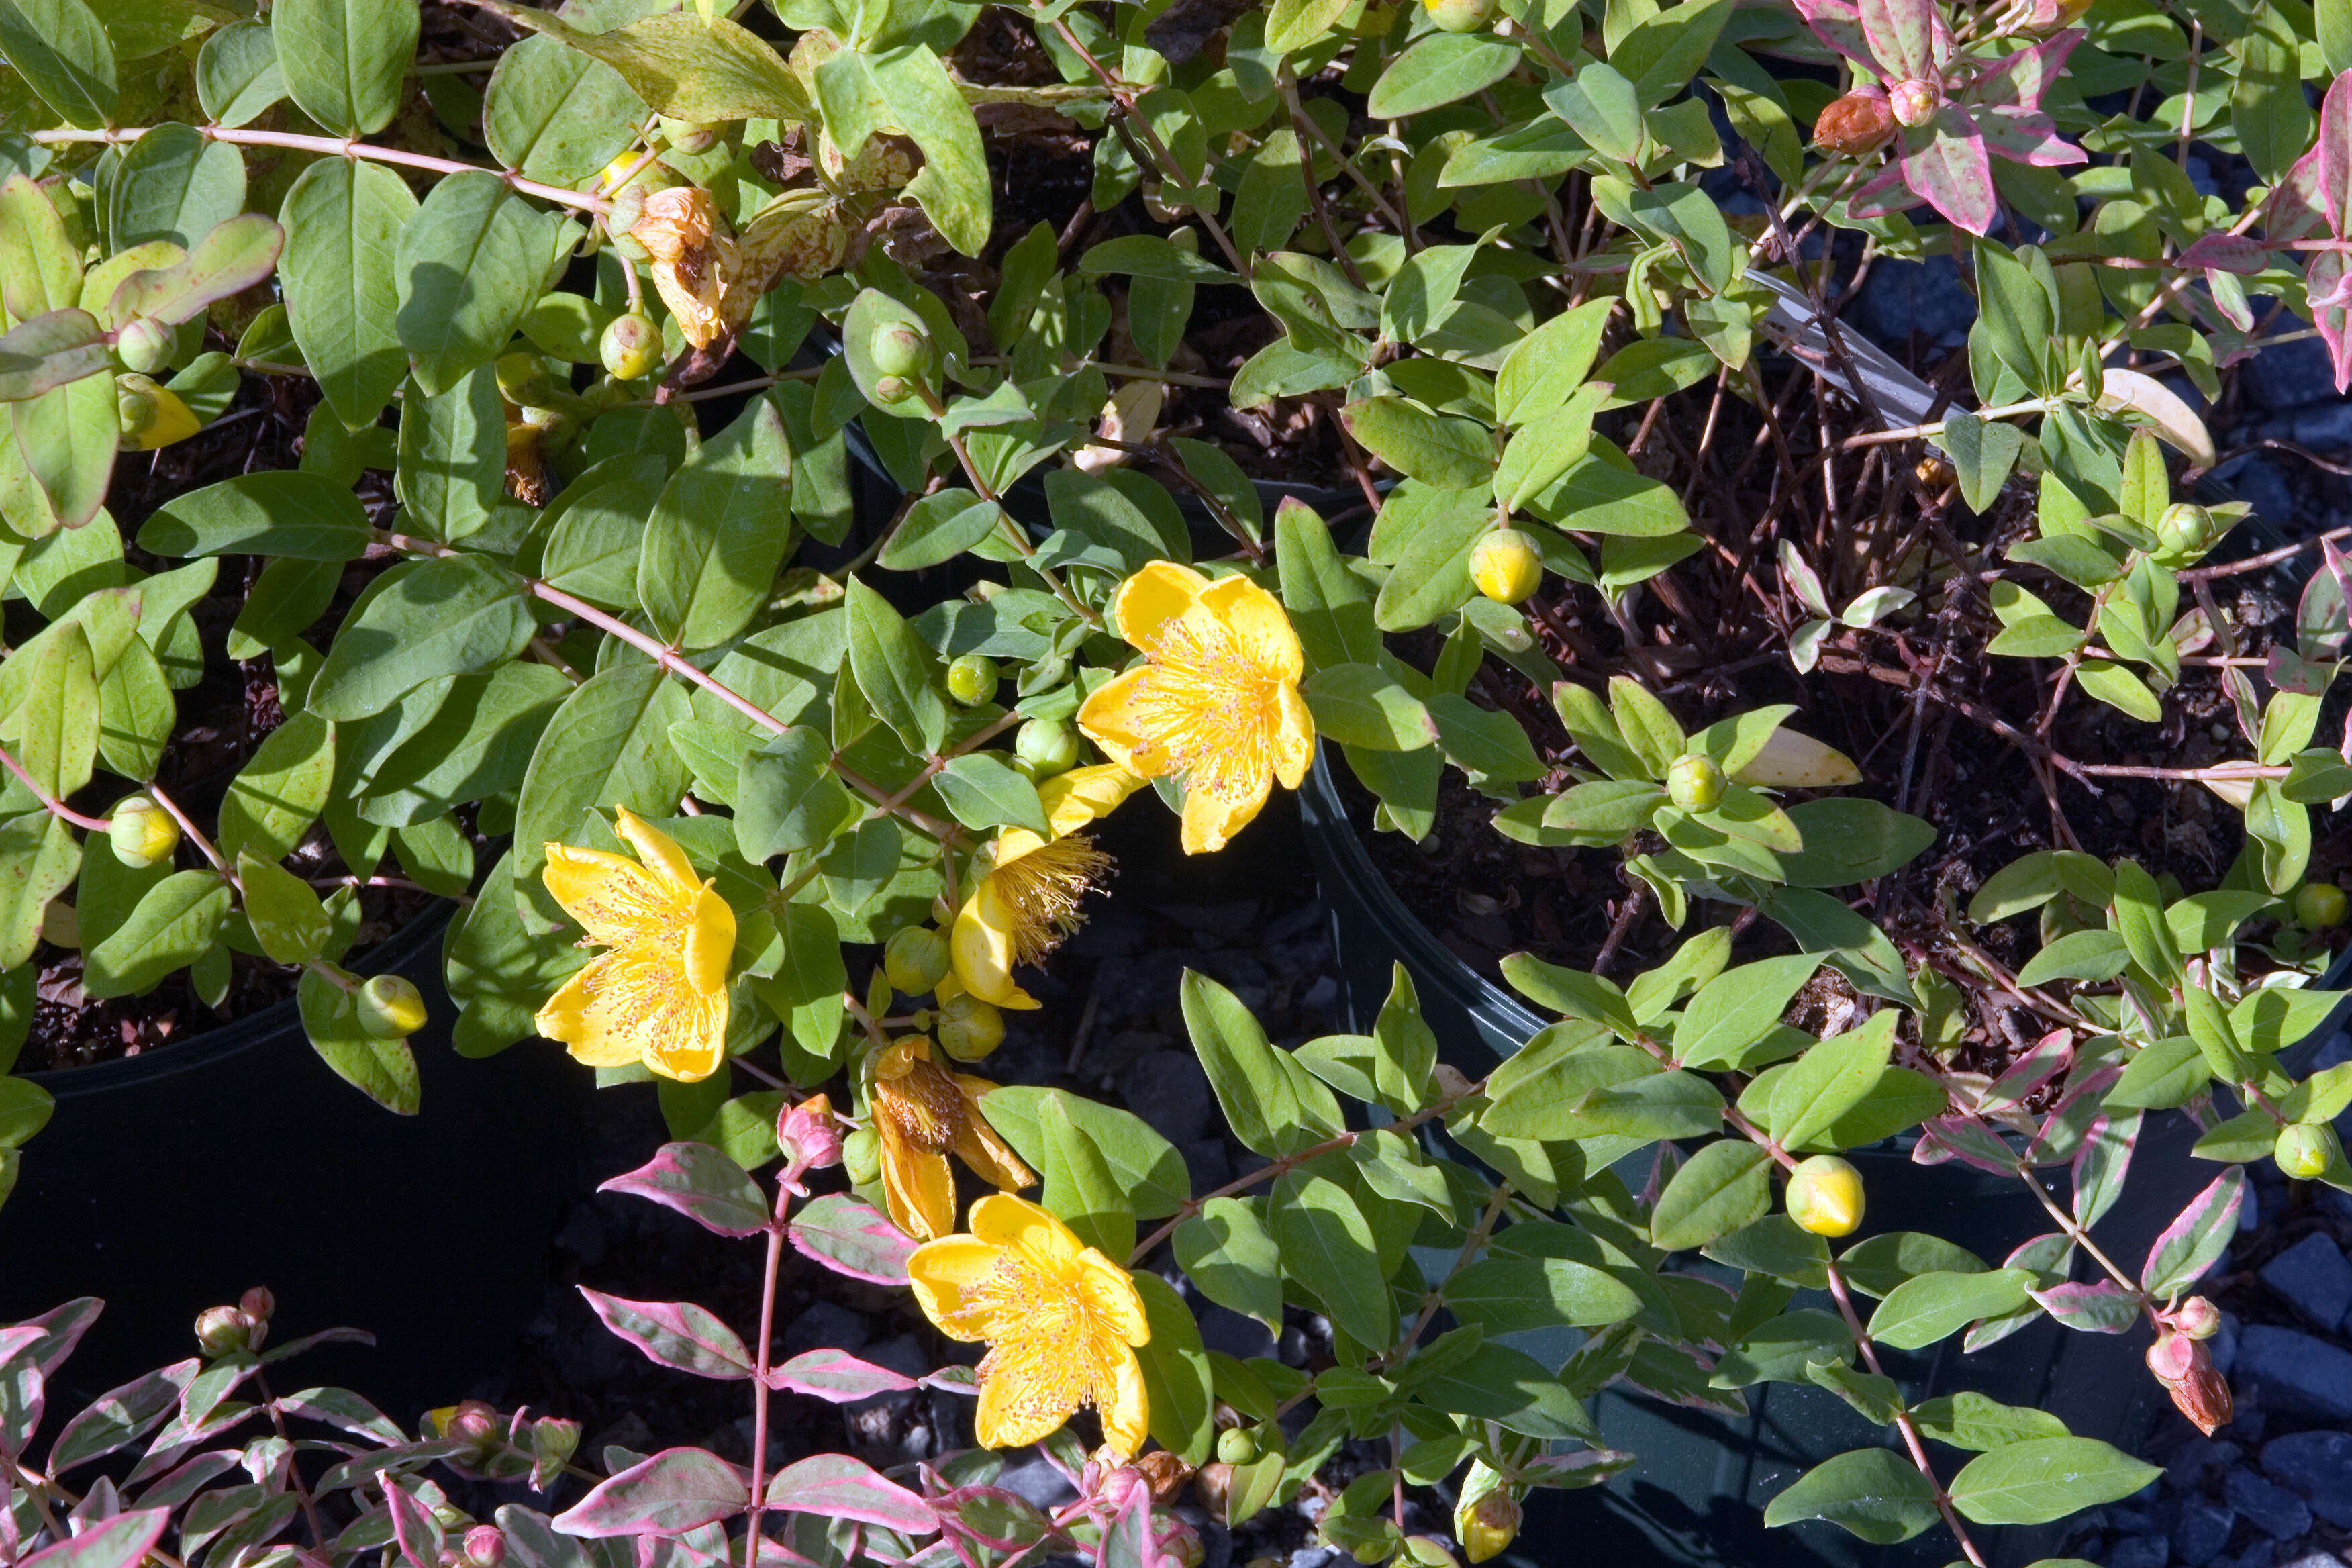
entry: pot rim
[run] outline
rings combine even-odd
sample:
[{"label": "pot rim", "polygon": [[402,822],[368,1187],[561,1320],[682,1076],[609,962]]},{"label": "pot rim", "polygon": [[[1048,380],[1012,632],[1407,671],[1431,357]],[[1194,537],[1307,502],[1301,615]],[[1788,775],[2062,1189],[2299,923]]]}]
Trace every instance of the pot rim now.
[{"label": "pot rim", "polygon": [[[290,995],[254,1013],[225,1022],[162,1048],[70,1068],[47,1069],[16,1075],[46,1089],[57,1100],[85,1098],[161,1081],[205,1068],[241,1052],[271,1043],[291,1027],[299,1031],[299,999]],[[449,900],[439,900],[366,952],[369,973],[402,967],[437,942],[456,905]]]}]

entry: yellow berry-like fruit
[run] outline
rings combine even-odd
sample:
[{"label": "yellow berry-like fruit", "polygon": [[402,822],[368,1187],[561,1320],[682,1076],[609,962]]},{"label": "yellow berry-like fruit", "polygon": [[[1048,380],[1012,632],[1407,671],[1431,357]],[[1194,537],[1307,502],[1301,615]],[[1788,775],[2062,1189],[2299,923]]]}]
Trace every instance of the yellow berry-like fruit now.
[{"label": "yellow berry-like fruit", "polygon": [[2341,1147],[2334,1129],[2326,1124],[2296,1122],[2282,1128],[2274,1142],[2273,1156],[2280,1170],[2290,1178],[2304,1180],[2318,1179],[2341,1155]]},{"label": "yellow berry-like fruit", "polygon": [[950,661],[946,677],[949,692],[958,703],[967,707],[976,706],[992,698],[1002,679],[1001,668],[994,659],[984,655],[965,654]]},{"label": "yellow berry-like fruit", "polygon": [[1530,596],[1540,584],[1543,568],[1540,553],[1535,541],[1522,530],[1502,529],[1485,535],[1473,548],[1468,563],[1473,581],[1480,593],[1490,599],[1505,605],[1517,605]]},{"label": "yellow berry-like fruit", "polygon": [[996,1006],[966,992],[953,996],[940,1007],[936,1022],[936,1038],[941,1049],[953,1059],[963,1062],[974,1062],[985,1058],[1000,1046],[1005,1034],[1003,1015]]},{"label": "yellow berry-like fruit", "polygon": [[924,927],[910,927],[896,932],[886,944],[884,959],[885,974],[895,990],[913,996],[930,992],[950,971],[951,962],[948,939],[937,930]]},{"label": "yellow berry-like fruit", "polygon": [[2347,910],[2347,896],[2342,888],[2332,882],[2308,882],[2294,894],[2293,907],[2295,921],[2307,931],[2318,931],[2344,923]]},{"label": "yellow berry-like fruit", "polygon": [[1720,802],[1727,782],[1722,768],[1713,759],[1699,753],[1688,753],[1676,759],[1668,768],[1666,785],[1668,795],[1675,805],[1686,811],[1709,810]]},{"label": "yellow berry-like fruit", "polygon": [[1016,735],[1015,749],[1016,758],[1032,778],[1042,778],[1063,773],[1076,763],[1080,754],[1080,740],[1076,731],[1065,721],[1037,718],[1024,721]]},{"label": "yellow berry-like fruit", "polygon": [[119,803],[108,820],[108,837],[117,859],[129,868],[141,868],[168,858],[176,847],[182,833],[175,819],[144,795],[134,795]]},{"label": "yellow berry-like fruit", "polygon": [[663,340],[659,327],[647,316],[632,312],[615,318],[604,327],[599,341],[599,358],[605,371],[617,380],[627,381],[642,378],[659,365]]},{"label": "yellow berry-like fruit", "polygon": [[1862,1175],[1849,1162],[1833,1155],[1816,1155],[1801,1162],[1790,1174],[1786,1194],[1787,1213],[1801,1230],[1833,1238],[1852,1234],[1862,1223],[1865,1206]]},{"label": "yellow berry-like fruit", "polygon": [[173,330],[150,318],[134,316],[118,331],[115,346],[117,358],[125,370],[150,374],[164,370],[168,363],[173,345]]},{"label": "yellow berry-like fruit", "polygon": [[404,1038],[420,1030],[426,1021],[426,1007],[415,984],[402,976],[386,974],[372,977],[361,987],[355,998],[355,1009],[362,1029],[373,1037],[383,1039]]},{"label": "yellow berry-like fruit", "polygon": [[1460,34],[1479,30],[1490,25],[1497,8],[1496,0],[1424,0],[1424,6],[1433,25],[1443,31]]}]

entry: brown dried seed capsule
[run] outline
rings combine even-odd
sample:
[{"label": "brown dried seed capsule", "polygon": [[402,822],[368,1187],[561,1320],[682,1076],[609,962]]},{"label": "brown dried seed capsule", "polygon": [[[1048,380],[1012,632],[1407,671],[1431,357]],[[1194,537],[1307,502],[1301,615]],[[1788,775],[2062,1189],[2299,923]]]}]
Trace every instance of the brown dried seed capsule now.
[{"label": "brown dried seed capsule", "polygon": [[1817,119],[1814,130],[1814,143],[1828,153],[1853,156],[1867,153],[1885,142],[1894,130],[1894,116],[1885,100],[1880,96],[1857,92],[1840,97],[1826,107]]}]

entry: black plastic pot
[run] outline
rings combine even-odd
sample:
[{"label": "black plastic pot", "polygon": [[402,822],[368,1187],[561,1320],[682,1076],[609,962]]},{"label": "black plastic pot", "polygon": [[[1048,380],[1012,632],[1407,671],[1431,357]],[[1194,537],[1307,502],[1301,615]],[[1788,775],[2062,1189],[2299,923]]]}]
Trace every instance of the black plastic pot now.
[{"label": "black plastic pot", "polygon": [[331,1383],[357,1388],[405,1425],[425,1408],[457,1402],[509,1363],[519,1333],[542,1302],[547,1249],[565,1199],[575,1191],[585,1078],[554,1047],[530,1041],[488,1059],[462,1060],[452,1050],[438,955],[446,910],[415,921],[361,960],[360,968],[406,974],[426,997],[432,1022],[412,1039],[423,1083],[421,1114],[393,1116],[334,1076],[308,1044],[292,1001],[138,1058],[29,1076],[57,1099],[53,1121],[26,1146],[18,1186],[0,1209],[0,1322],[17,1321],[83,1294],[104,1298],[108,1307],[49,1390],[51,1412],[63,1415],[142,1372],[194,1353],[191,1325],[199,1311],[266,1284],[278,1297],[277,1342],[339,1324],[374,1331],[378,1346],[322,1348],[288,1369],[295,1388]]},{"label": "black plastic pot", "polygon": [[[1576,1560],[1732,1568],[1769,1563],[1797,1568],[1933,1567],[1959,1556],[1948,1531],[1940,1525],[1897,1547],[1874,1547],[1834,1525],[1814,1522],[1767,1531],[1762,1507],[1814,1465],[1846,1449],[1885,1443],[1888,1436],[1824,1389],[1775,1382],[1748,1390],[1750,1415],[1738,1420],[1609,1389],[1595,1403],[1605,1443],[1640,1454],[1642,1463],[1604,1489],[1534,1494],[1518,1556],[1530,1565],[1561,1563],[1561,1542],[1574,1541]],[[1322,755],[1298,801],[1305,837],[1330,910],[1349,1027],[1368,1030],[1402,962],[1444,1055],[1470,1073],[1484,1072],[1547,1023],[1445,948],[1379,872],[1349,818]],[[1979,1357],[1962,1356],[1954,1339],[1922,1355],[1886,1354],[1887,1368],[1914,1400],[1964,1389],[2060,1415],[2074,1433],[2130,1446],[2165,1398],[2141,1364],[2145,1336],[2073,1333],[2044,1319]],[[1864,1235],[1900,1230],[1930,1231],[1997,1264],[2016,1247],[2053,1229],[2045,1211],[2020,1184],[1954,1163],[1915,1165],[1906,1142],[1853,1152],[1872,1198]],[[2181,1117],[2151,1120],[2136,1150],[2128,1195],[2094,1231],[2110,1256],[2135,1260],[2219,1168],[2188,1155],[2196,1130]],[[1991,1540],[1997,1568],[2026,1563],[2055,1551],[2063,1526],[1971,1532]],[[2352,984],[2352,952],[2322,980],[2325,986]],[[2062,1169],[2041,1173],[2056,1202],[2069,1198]],[[2314,1043],[2343,1026],[2341,1016],[2313,1037]],[[1795,1304],[1831,1308],[1826,1296]],[[1645,1166],[1624,1173],[1638,1185]]]}]

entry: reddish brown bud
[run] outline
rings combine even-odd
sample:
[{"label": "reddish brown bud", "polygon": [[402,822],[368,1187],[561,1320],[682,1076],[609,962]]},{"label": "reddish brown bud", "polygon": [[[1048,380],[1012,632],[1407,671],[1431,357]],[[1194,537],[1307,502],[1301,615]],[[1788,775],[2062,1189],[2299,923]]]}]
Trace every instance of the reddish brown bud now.
[{"label": "reddish brown bud", "polygon": [[1814,143],[1828,153],[1853,156],[1864,154],[1885,141],[1894,130],[1894,115],[1884,97],[1854,91],[1834,100],[1824,109],[1815,122]]},{"label": "reddish brown bud", "polygon": [[2147,1353],[2147,1363],[2182,1414],[2208,1436],[2232,1419],[2232,1397],[2226,1379],[2213,1367],[2206,1343],[2183,1334],[2162,1329]]},{"label": "reddish brown bud", "polygon": [[1934,81],[1906,80],[1895,83],[1888,90],[1888,105],[1894,119],[1906,126],[1921,126],[1933,118],[1942,100],[1941,87]]},{"label": "reddish brown bud", "polygon": [[787,1108],[778,1119],[777,1140],[789,1165],[794,1173],[810,1168],[825,1168],[840,1163],[845,1130],[831,1109],[826,1096],[820,1094]]},{"label": "reddish brown bud", "polygon": [[1164,1450],[1156,1450],[1137,1459],[1135,1465],[1150,1487],[1154,1502],[1164,1504],[1173,1500],[1192,1475],[1192,1468],[1177,1455]]}]

